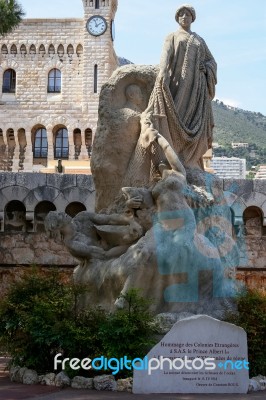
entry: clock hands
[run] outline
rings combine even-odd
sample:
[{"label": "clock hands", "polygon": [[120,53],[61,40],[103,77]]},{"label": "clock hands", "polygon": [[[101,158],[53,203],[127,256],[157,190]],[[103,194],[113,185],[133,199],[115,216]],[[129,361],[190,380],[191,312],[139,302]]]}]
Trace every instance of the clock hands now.
[{"label": "clock hands", "polygon": [[99,25],[103,24],[103,21],[101,21],[97,24],[95,19],[94,23],[95,21],[95,25],[96,29]]}]

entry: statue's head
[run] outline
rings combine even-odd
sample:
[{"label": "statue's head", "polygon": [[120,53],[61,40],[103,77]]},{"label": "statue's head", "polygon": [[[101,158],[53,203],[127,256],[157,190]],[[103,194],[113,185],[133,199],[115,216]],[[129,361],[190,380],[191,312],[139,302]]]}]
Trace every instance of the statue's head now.
[{"label": "statue's head", "polygon": [[127,85],[125,93],[127,101],[129,101],[136,105],[141,106],[143,101],[143,95],[141,89],[138,85],[134,84]]},{"label": "statue's head", "polygon": [[175,16],[176,21],[180,24],[180,18],[181,18],[185,15],[191,16],[192,20],[191,22],[194,22],[196,18],[196,13],[195,8],[190,5],[186,4],[182,4],[177,10]]},{"label": "statue's head", "polygon": [[50,211],[52,212],[49,212],[44,221],[44,224],[46,232],[50,237],[55,239],[59,239],[62,235],[67,226],[71,224],[72,218],[65,213],[63,212]]}]

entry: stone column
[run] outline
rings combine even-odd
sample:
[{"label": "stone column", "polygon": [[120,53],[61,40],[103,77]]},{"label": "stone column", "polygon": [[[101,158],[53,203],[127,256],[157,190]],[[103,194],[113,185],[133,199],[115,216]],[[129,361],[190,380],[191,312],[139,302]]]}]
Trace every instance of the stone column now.
[{"label": "stone column", "polygon": [[80,160],[87,160],[89,159],[88,154],[88,153],[85,143],[85,131],[83,131],[85,130],[81,131],[81,151],[79,157]]},{"label": "stone column", "polygon": [[18,132],[15,132],[14,130],[14,137],[15,145],[13,157],[12,172],[18,172],[20,167],[19,166],[20,159],[19,158],[20,154],[20,150],[18,138]]},{"label": "stone column", "polygon": [[33,167],[33,150],[32,145],[33,147],[32,141],[31,132],[32,131],[28,130],[25,132],[26,138],[26,143],[25,154],[24,165],[23,163],[24,168],[23,171],[26,172],[31,172]]},{"label": "stone column", "polygon": [[49,162],[49,161],[54,160],[54,151],[53,134],[52,127],[48,127],[46,128],[47,132],[48,149],[47,158],[47,167]]},{"label": "stone column", "polygon": [[68,128],[68,133],[69,149],[69,160],[74,160],[75,158],[75,147],[74,143],[73,130],[72,128]]}]

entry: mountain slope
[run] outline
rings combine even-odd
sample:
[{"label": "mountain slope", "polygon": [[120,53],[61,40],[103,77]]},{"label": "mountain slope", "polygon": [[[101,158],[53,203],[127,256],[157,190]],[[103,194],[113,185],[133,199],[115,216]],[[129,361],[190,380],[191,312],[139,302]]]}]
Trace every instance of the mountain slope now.
[{"label": "mountain slope", "polygon": [[266,116],[264,116],[260,113],[256,113],[224,105],[223,103],[218,100],[213,102],[213,108],[215,124],[214,133],[214,142],[217,142],[222,145],[229,144],[232,142],[241,142],[254,143],[261,148],[266,148]]}]

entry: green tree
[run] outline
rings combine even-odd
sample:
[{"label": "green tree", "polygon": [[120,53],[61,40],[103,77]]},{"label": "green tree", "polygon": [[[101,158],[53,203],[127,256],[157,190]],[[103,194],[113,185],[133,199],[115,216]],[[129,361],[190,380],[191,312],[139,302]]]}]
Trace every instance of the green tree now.
[{"label": "green tree", "polygon": [[15,0],[0,0],[0,36],[6,35],[8,33],[12,31],[12,29],[16,27],[21,21],[23,16],[24,16],[24,12],[20,4]]}]

